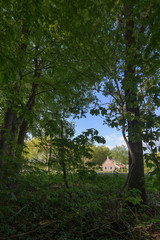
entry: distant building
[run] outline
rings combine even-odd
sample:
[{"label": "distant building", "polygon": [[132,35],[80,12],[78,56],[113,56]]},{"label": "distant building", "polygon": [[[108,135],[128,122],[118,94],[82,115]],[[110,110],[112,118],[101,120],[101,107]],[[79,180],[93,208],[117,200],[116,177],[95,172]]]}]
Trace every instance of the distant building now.
[{"label": "distant building", "polygon": [[107,155],[107,159],[102,163],[102,167],[103,171],[110,172],[112,172],[116,170],[117,168],[116,169],[116,164],[114,160],[111,160]]},{"label": "distant building", "polygon": [[105,172],[112,172],[122,170],[123,172],[126,168],[127,171],[128,167],[127,166],[123,164],[117,163],[113,160],[111,159],[107,156],[107,158],[102,164],[102,170]]}]

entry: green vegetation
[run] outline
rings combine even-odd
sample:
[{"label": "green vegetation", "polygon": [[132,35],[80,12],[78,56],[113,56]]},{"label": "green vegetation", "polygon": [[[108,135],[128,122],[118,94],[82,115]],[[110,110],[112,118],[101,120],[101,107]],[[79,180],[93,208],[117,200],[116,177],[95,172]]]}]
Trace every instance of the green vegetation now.
[{"label": "green vegetation", "polygon": [[90,160],[88,161],[92,162],[93,165],[97,165],[101,166],[103,162],[107,159],[107,156],[111,157],[109,156],[111,156],[111,152],[109,148],[103,145],[99,146],[92,146],[91,149],[92,151],[91,152],[92,156]]},{"label": "green vegetation", "polygon": [[[132,198],[125,193],[125,197],[123,201],[117,206],[116,196],[117,192],[125,180],[125,175],[106,175],[97,174],[93,171],[89,172],[84,169],[76,174],[70,173],[68,177],[69,189],[65,188],[62,173],[51,174],[44,171],[28,171],[21,174],[19,184],[11,191],[4,189],[1,194],[1,206],[3,206],[0,213],[0,219],[1,223],[0,228],[0,239],[58,239],[64,239],[68,240],[75,239],[125,239],[129,238],[146,239],[151,239],[151,235],[160,227],[159,216],[160,212],[153,207],[142,206],[140,209],[125,206],[125,202],[125,198],[129,201],[134,205],[140,204],[141,199],[138,196],[136,191],[132,193]],[[157,194],[150,186],[149,195],[156,205],[159,199]]]},{"label": "green vegetation", "polygon": [[128,164],[128,152],[125,146],[123,144],[122,146],[118,146],[114,147],[111,151],[111,154],[112,158],[116,160],[116,162],[122,163],[124,164]]},{"label": "green vegetation", "polygon": [[[156,200],[159,196],[160,166],[160,149],[158,144],[160,133],[160,117],[156,113],[160,106],[160,83],[159,78],[160,40],[160,5],[158,0],[126,1],[89,0],[85,1],[48,0],[1,0],[0,5],[0,116],[0,199],[2,208],[0,209],[1,231],[0,239],[84,239],[151,239],[152,231],[158,231],[159,223],[159,204]],[[126,151],[123,147],[110,150],[105,147],[91,147],[96,142],[105,144],[103,136],[99,136],[96,129],[88,129],[75,137],[74,126],[70,121],[71,117],[76,118],[85,117],[87,112],[103,118],[105,124],[121,131],[127,147],[129,158],[129,175],[97,175],[90,165],[95,164],[100,164],[107,155],[126,161]],[[144,176],[144,159],[146,166],[153,172],[147,176]],[[101,102],[97,96],[101,93],[107,101]],[[88,163],[84,163],[86,159],[91,159]]]}]

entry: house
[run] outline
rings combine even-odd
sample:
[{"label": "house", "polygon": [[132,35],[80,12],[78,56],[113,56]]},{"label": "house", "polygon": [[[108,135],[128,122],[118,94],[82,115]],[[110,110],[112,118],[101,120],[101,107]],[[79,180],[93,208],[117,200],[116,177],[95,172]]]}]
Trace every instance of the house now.
[{"label": "house", "polygon": [[115,161],[111,159],[107,156],[107,158],[102,164],[102,170],[105,172],[112,172],[122,170],[122,171],[128,168],[127,167],[127,166],[123,164],[116,163]]},{"label": "house", "polygon": [[117,169],[116,164],[114,160],[111,160],[107,155],[107,159],[102,163],[102,167],[103,171],[110,172],[112,172],[116,170]]}]

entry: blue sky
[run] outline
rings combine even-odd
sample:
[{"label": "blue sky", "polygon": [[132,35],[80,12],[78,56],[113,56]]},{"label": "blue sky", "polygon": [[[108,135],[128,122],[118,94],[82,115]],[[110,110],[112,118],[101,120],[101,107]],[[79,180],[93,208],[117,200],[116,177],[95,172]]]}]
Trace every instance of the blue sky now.
[{"label": "blue sky", "polygon": [[[114,128],[108,127],[108,126],[103,124],[103,119],[99,116],[93,116],[89,113],[87,113],[86,116],[86,118],[77,119],[73,119],[73,121],[75,124],[76,136],[80,134],[87,129],[91,128],[95,128],[99,133],[99,135],[104,137],[106,141],[105,146],[109,147],[111,149],[115,147],[116,146],[126,145],[122,135],[122,132],[117,130]],[[160,110],[159,108],[156,112],[157,115],[160,115]]]},{"label": "blue sky", "polygon": [[106,143],[105,145],[111,149],[116,146],[126,145],[125,144],[121,131],[117,131],[116,129],[108,127],[107,125],[103,125],[103,119],[99,116],[92,116],[90,113],[86,114],[86,118],[76,119],[72,120],[75,124],[76,135],[78,135],[80,134],[87,129],[91,128],[95,128],[99,133],[99,135],[104,137],[106,141]]},{"label": "blue sky", "polygon": [[[104,137],[106,141],[105,146],[109,147],[111,149],[115,147],[116,146],[126,145],[126,144],[123,138],[121,130],[119,131],[115,128],[108,127],[108,126],[103,124],[103,119],[99,116],[93,116],[89,113],[87,113],[86,116],[86,118],[77,119],[73,119],[73,121],[75,124],[75,126],[76,136],[80,134],[87,129],[91,128],[95,128],[99,133],[99,135]],[[98,94],[101,101],[101,102],[105,103],[110,101],[112,99],[108,98],[106,101],[106,98],[100,94]],[[160,115],[160,107],[156,112],[157,115]],[[96,145],[98,145],[97,143]]]},{"label": "blue sky", "polygon": [[[123,138],[122,133],[121,131],[117,131],[116,128],[107,127],[109,126],[103,124],[103,119],[99,116],[93,116],[89,113],[87,113],[86,116],[86,118],[77,119],[73,119],[73,121],[75,124],[75,126],[76,136],[80,134],[87,129],[91,128],[95,128],[99,133],[99,135],[104,137],[106,141],[105,146],[109,147],[111,149],[115,147],[116,146],[126,145]],[[112,98],[110,97],[105,97],[100,93],[95,93],[102,104],[106,104],[110,102]],[[95,145],[101,145],[103,144],[99,144],[95,143]]]}]

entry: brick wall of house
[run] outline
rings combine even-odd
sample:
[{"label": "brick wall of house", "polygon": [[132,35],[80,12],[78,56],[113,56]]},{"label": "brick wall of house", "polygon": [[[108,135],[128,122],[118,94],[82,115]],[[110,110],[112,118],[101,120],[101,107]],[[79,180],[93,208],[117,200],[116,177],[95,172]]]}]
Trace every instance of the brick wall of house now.
[{"label": "brick wall of house", "polygon": [[103,161],[102,167],[103,171],[108,172],[112,172],[116,170],[114,169],[117,169],[115,161],[114,161],[110,159],[109,158],[108,156],[106,160],[105,161],[104,163]]}]

